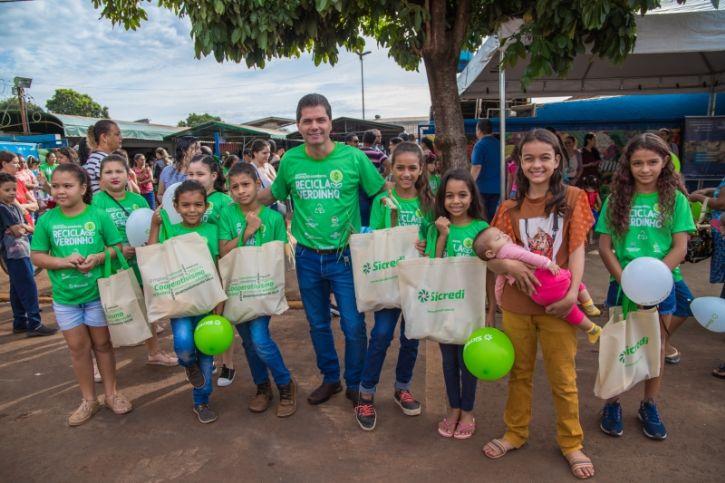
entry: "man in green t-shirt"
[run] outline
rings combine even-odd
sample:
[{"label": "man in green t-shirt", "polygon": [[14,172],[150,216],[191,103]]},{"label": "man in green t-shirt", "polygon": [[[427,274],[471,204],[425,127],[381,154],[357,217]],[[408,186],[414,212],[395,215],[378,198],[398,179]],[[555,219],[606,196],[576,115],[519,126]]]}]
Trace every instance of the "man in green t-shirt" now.
[{"label": "man in green t-shirt", "polygon": [[357,311],[348,241],[350,234],[361,231],[359,190],[372,198],[386,186],[384,180],[363,152],[346,144],[333,142],[330,138],[332,120],[330,104],[324,96],[317,94],[308,94],[299,101],[297,108],[297,127],[305,143],[287,151],[281,161],[277,176],[271,187],[260,192],[258,198],[261,203],[268,204],[291,197],[295,208],[292,220],[292,233],[298,242],[296,250],[297,274],[302,301],[311,330],[311,336],[317,359],[317,364],[324,377],[323,383],[308,396],[309,404],[321,404],[343,388],[340,383],[340,366],[331,329],[330,306],[329,295],[334,292],[341,316],[341,324],[345,339],[345,369],[346,395],[355,404],[358,398],[360,382],[367,344],[364,316]]}]

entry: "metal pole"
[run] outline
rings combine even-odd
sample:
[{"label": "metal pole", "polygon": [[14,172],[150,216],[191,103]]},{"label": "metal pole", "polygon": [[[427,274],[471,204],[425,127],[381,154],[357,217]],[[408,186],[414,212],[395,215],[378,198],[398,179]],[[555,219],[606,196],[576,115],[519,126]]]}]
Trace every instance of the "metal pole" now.
[{"label": "metal pole", "polygon": [[27,117],[26,106],[24,96],[24,88],[19,86],[18,85],[17,90],[21,120],[24,135],[29,135],[30,131]]},{"label": "metal pole", "polygon": [[506,105],[505,82],[505,71],[503,68],[503,60],[504,54],[503,45],[501,42],[499,49],[500,64],[499,65],[499,83],[500,105],[500,113],[499,115],[500,125],[500,199],[502,203],[506,198],[506,161],[505,157],[506,139]]},{"label": "metal pole", "polygon": [[364,83],[364,66],[363,57],[371,53],[371,51],[364,52],[356,52],[360,59],[361,75],[361,84],[362,106],[362,118],[364,121],[366,116],[365,113],[365,106]]}]

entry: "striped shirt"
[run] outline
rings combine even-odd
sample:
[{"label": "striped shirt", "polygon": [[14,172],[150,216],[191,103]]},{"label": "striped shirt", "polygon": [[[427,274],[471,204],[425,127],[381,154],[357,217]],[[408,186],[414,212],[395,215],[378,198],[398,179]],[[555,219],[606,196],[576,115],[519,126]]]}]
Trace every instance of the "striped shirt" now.
[{"label": "striped shirt", "polygon": [[85,165],[83,166],[89,177],[91,192],[94,194],[100,191],[100,169],[101,161],[109,154],[95,150],[89,157]]}]

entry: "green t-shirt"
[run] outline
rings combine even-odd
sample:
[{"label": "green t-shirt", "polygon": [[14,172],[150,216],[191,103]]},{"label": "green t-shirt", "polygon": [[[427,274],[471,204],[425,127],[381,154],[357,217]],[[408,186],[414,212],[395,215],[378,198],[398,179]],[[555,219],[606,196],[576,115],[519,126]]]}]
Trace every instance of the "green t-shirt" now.
[{"label": "green t-shirt", "polygon": [[217,232],[217,227],[209,223],[205,223],[203,222],[194,227],[187,227],[182,223],[167,225],[166,229],[162,229],[159,238],[161,242],[174,237],[190,233],[198,233],[207,243],[207,245],[211,254],[214,259],[218,258],[219,252],[219,248]]},{"label": "green t-shirt", "polygon": [[[64,258],[76,253],[82,256],[103,252],[106,247],[120,243],[122,239],[114,223],[104,211],[92,206],[87,206],[85,210],[78,215],[71,217],[64,215],[59,206],[50,210],[40,217],[36,226],[31,245],[33,251],[47,252],[54,257]],[[59,304],[74,305],[86,303],[100,299],[97,281],[103,274],[102,264],[95,267],[86,275],[75,269],[48,270],[53,290],[53,300]]]},{"label": "green t-shirt", "polygon": [[[613,235],[607,220],[608,207],[610,198],[605,201],[599,218],[595,228],[596,232],[612,236],[612,245],[616,256],[622,268],[635,258],[646,256],[662,259],[667,255],[672,246],[673,234],[683,232],[693,232],[695,227],[687,199],[683,193],[677,191],[674,208],[671,221],[663,226],[660,218],[658,193],[636,194],[633,200],[630,212],[630,220],[629,229],[623,238]],[[683,280],[679,266],[673,270],[673,276],[675,281]]]},{"label": "green t-shirt", "polygon": [[[428,225],[432,222],[432,213],[423,213],[421,209],[419,197],[409,198],[401,198],[393,188],[392,192],[394,201],[398,207],[398,226],[407,226],[414,225],[422,227],[420,232],[424,237],[427,232]],[[370,226],[373,230],[390,228],[392,223],[392,210],[380,201],[389,194],[386,191],[373,198],[370,217]]]},{"label": "green t-shirt", "polygon": [[429,176],[429,185],[431,190],[434,195],[436,194],[441,184],[441,178],[438,174],[434,174]]},{"label": "green t-shirt", "polygon": [[203,216],[202,221],[214,225],[218,225],[221,212],[224,208],[233,202],[232,198],[224,193],[217,191],[215,191],[207,197],[208,208]]},{"label": "green t-shirt", "polygon": [[[474,220],[466,225],[460,226],[450,225],[449,231],[444,252],[445,257],[467,256],[472,257],[476,256],[473,246],[475,239],[480,232],[488,228],[489,224],[483,220]],[[435,224],[431,224],[428,228],[428,234],[426,240],[426,255],[432,258],[435,257],[435,249],[439,234]]]},{"label": "green t-shirt", "polygon": [[361,188],[369,196],[374,196],[383,188],[385,181],[369,159],[360,149],[336,142],[333,151],[323,160],[315,160],[307,155],[304,144],[291,149],[286,152],[281,162],[276,178],[271,187],[272,195],[278,200],[284,200],[290,195],[294,204],[292,223],[292,233],[300,244],[315,249],[332,249],[346,247],[350,233],[360,232],[361,224],[359,201],[359,192]]},{"label": "green t-shirt", "polygon": [[40,173],[42,173],[47,181],[49,182],[50,184],[52,175],[55,169],[57,168],[58,164],[49,165],[46,163],[41,163],[38,168]]},{"label": "green t-shirt", "polygon": [[126,225],[129,215],[134,211],[141,208],[149,208],[149,205],[145,198],[139,194],[127,191],[123,199],[119,200],[115,200],[112,196],[102,190],[93,195],[92,205],[106,212],[111,218],[115,224],[122,238],[122,243],[128,244],[128,239],[126,233]]},{"label": "green t-shirt", "polygon": [[[286,227],[283,216],[279,213],[267,207],[263,207],[258,215],[261,220],[260,228],[250,237],[244,245],[247,246],[258,246],[273,241],[278,240],[287,243],[287,237]],[[237,237],[243,235],[247,225],[245,216],[241,209],[236,202],[223,208],[218,226],[218,238],[225,241],[232,240]]]}]

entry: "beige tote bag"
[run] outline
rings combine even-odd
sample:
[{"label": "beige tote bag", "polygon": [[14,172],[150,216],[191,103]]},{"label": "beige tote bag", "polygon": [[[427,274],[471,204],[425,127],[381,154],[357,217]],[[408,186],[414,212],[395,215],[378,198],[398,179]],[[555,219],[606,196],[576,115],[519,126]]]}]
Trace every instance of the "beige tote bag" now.
[{"label": "beige tote bag", "polygon": [[593,394],[600,398],[607,399],[620,395],[641,381],[659,376],[661,361],[660,352],[661,348],[659,315],[656,308],[646,310],[630,311],[624,319],[621,306],[610,307],[610,319],[603,329],[599,341],[599,366]]},{"label": "beige tote bag", "polygon": [[147,319],[143,295],[133,270],[129,266],[118,247],[113,247],[117,255],[121,268],[112,274],[110,253],[107,249],[104,267],[104,276],[97,281],[102,305],[107,322],[113,347],[134,346],[150,338],[152,334]]},{"label": "beige tote bag", "polygon": [[419,228],[415,226],[404,226],[386,229],[376,230],[370,233],[350,235],[350,244],[355,292],[358,311],[362,312],[401,307],[397,265],[402,260],[420,258],[414,244],[418,239]]},{"label": "beige tote bag", "polygon": [[208,313],[227,298],[220,282],[216,267],[205,240],[198,233],[189,233],[169,239],[162,243],[136,248],[137,258],[142,277],[148,318],[151,323],[164,318],[175,318],[200,315]]},{"label": "beige tote bag", "polygon": [[283,314],[289,308],[285,294],[285,244],[281,241],[272,241],[259,246],[243,246],[235,248],[219,261],[219,270],[223,287],[228,298],[225,304],[224,316],[233,323],[245,322],[262,316]]},{"label": "beige tote bag", "polygon": [[443,343],[464,344],[474,330],[484,326],[485,318],[486,283],[486,263],[476,257],[451,257],[449,258],[421,258],[401,261],[398,265],[401,304],[406,323],[406,337],[413,339],[427,338]]}]

